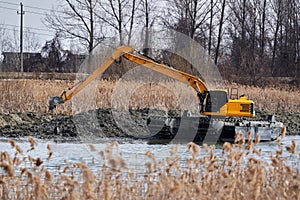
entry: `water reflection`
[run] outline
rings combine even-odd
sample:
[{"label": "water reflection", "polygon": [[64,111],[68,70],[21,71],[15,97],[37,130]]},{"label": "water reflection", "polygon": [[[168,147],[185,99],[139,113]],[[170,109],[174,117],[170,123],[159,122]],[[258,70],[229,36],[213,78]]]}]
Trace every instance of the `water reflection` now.
[{"label": "water reflection", "polygon": [[[158,163],[169,159],[168,162],[172,162],[174,158],[174,162],[179,158],[181,163],[191,156],[188,152],[187,144],[163,144],[151,145],[144,141],[140,140],[118,139],[102,139],[94,140],[93,145],[96,151],[92,151],[89,144],[84,144],[77,142],[65,142],[60,142],[49,140],[37,140],[37,145],[33,151],[29,151],[31,148],[27,138],[19,138],[17,143],[23,150],[25,156],[30,156],[34,158],[40,157],[44,162],[44,166],[48,169],[55,171],[60,165],[63,169],[66,165],[72,166],[73,163],[80,162],[86,163],[92,171],[97,172],[105,163],[101,156],[101,151],[105,153],[106,149],[112,149],[112,155],[120,157],[126,162],[127,169],[123,170],[131,170],[137,173],[147,173],[147,163],[153,161],[149,156],[146,156],[147,152],[152,152],[154,157]],[[284,150],[282,157],[287,157],[291,165],[297,167],[299,170],[299,145],[296,154],[291,156],[285,149],[287,145],[291,144],[294,139],[300,145],[300,136],[287,136],[281,140],[281,144]],[[278,148],[277,141],[272,142],[259,143],[255,148],[260,149],[262,154],[260,158],[270,162],[270,153],[275,155]],[[16,150],[8,143],[6,138],[1,138],[0,143],[0,152],[6,151],[13,157],[16,152]],[[222,144],[216,144],[215,155],[222,157]],[[49,153],[47,146],[49,143],[52,147],[53,155],[50,160],[47,160]],[[201,157],[208,155],[204,150],[203,146],[201,146]],[[110,144],[117,140],[118,142],[118,146],[113,146]],[[171,153],[175,151],[177,152],[176,156]],[[28,167],[31,163],[24,163]],[[248,156],[254,156],[252,153],[251,155]]]}]

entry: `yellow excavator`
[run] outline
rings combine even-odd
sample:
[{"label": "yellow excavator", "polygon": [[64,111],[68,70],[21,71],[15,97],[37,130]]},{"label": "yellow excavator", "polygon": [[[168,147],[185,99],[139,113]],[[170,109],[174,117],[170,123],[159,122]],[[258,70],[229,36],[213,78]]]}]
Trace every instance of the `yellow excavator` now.
[{"label": "yellow excavator", "polygon": [[[217,132],[217,137],[219,141],[233,141],[236,133],[241,131],[246,139],[251,131],[253,140],[260,134],[261,141],[271,141],[279,137],[284,129],[283,123],[275,121],[274,116],[269,116],[268,121],[250,121],[239,118],[255,117],[254,102],[248,99],[244,96],[234,99],[229,99],[227,90],[209,90],[204,81],[197,77],[173,68],[167,65],[158,62],[152,58],[145,55],[130,46],[121,46],[114,51],[111,56],[90,75],[84,81],[80,82],[73,87],[62,92],[60,96],[51,96],[49,100],[49,110],[53,110],[57,105],[65,103],[78,93],[114,63],[119,61],[123,58],[182,82],[190,86],[195,90],[200,102],[200,113],[202,117],[192,117],[185,114],[182,116],[169,118],[165,117],[152,118],[147,125],[152,131],[157,132],[156,138],[167,138],[172,139],[176,136],[181,135],[185,136],[192,132],[196,134],[191,137],[196,141],[203,141],[207,135],[213,136]],[[161,126],[163,122],[163,127]],[[209,132],[212,134],[207,134]]]},{"label": "yellow excavator", "polygon": [[62,92],[61,96],[56,96],[50,97],[49,104],[49,110],[53,109],[59,104],[64,103],[69,100],[75,95],[79,92],[85,87],[99,75],[101,74],[115,62],[121,58],[124,58],[135,63],[158,72],[165,75],[191,86],[197,93],[200,103],[200,114],[208,116],[224,116],[247,117],[255,117],[254,103],[252,100],[248,100],[244,95],[238,99],[229,99],[227,90],[209,90],[207,86],[204,81],[197,77],[173,68],[167,65],[159,63],[153,59],[140,53],[130,46],[121,46],[100,66],[87,78],[84,81],[68,90]]}]

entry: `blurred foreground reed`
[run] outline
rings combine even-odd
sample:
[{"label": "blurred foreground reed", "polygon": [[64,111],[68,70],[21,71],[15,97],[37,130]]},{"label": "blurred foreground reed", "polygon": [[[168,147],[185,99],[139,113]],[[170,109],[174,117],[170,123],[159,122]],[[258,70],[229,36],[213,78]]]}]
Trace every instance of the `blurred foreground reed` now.
[{"label": "blurred foreground reed", "polygon": [[[34,150],[37,143],[33,138],[29,138],[30,150],[25,150],[20,148],[15,140],[8,140],[14,150],[11,154],[5,151],[1,151],[0,170],[0,199],[7,199],[95,199],[299,199],[300,180],[299,163],[292,163],[288,160],[300,160],[296,142],[292,140],[292,143],[284,148],[278,138],[276,154],[270,154],[268,159],[262,155],[262,150],[257,146],[259,139],[245,143],[245,139],[237,135],[235,144],[224,143],[221,155],[215,154],[215,146],[202,145],[202,146],[192,143],[187,144],[185,158],[177,153],[175,145],[167,158],[157,159],[152,152],[148,151],[145,155],[145,171],[141,174],[129,169],[124,160],[116,142],[107,145],[106,149],[96,149],[94,145],[90,145],[90,150],[95,152],[103,166],[94,173],[86,163],[81,162],[69,163],[63,167],[58,165],[56,170],[49,170],[45,164],[47,161],[38,157],[34,158],[29,156],[29,152]],[[55,154],[50,145],[48,145],[48,161]]]}]

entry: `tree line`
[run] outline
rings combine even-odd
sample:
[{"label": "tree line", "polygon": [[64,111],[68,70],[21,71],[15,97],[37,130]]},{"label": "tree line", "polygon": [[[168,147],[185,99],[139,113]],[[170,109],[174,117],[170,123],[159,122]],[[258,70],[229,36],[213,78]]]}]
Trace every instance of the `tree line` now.
[{"label": "tree line", "polygon": [[[152,28],[171,29],[183,33],[198,42],[205,48],[219,68],[224,78],[233,80],[243,77],[250,77],[253,84],[265,76],[286,76],[299,78],[300,58],[300,32],[299,21],[300,0],[175,0],[87,0],[83,1],[77,0],[62,0],[61,5],[46,16],[44,22],[47,27],[59,33],[60,39],[69,39],[76,40],[87,53],[107,38],[118,35],[119,45],[126,45],[131,43],[134,29],[143,27],[145,31],[144,41],[146,47],[149,40],[148,30]],[[148,54],[149,50],[145,48],[143,53]]]}]

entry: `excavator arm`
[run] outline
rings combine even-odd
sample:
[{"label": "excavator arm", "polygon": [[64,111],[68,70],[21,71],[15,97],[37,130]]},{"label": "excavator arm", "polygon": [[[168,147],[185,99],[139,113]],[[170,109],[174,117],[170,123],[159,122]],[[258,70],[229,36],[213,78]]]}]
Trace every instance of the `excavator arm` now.
[{"label": "excavator arm", "polygon": [[101,74],[115,62],[121,58],[124,58],[138,64],[143,65],[143,66],[175,79],[189,85],[194,88],[197,92],[199,97],[203,95],[208,89],[206,85],[202,80],[197,77],[178,70],[168,66],[164,64],[159,63],[150,58],[140,55],[134,54],[135,49],[130,46],[122,46],[117,48],[115,52],[101,65],[88,77],[82,82],[62,92],[61,96],[54,96],[50,97],[49,104],[49,110],[53,109],[59,104],[64,103],[72,98],[84,88],[91,82],[99,75]]},{"label": "excavator arm", "polygon": [[197,77],[168,66],[167,65],[158,63],[148,58],[143,57],[139,55],[136,55],[132,53],[126,53],[121,56],[131,61],[144,66],[148,68],[153,70],[170,77],[182,82],[192,87],[198,92],[205,93],[203,92],[208,90],[208,89],[206,85],[202,80]]},{"label": "excavator arm", "polygon": [[133,47],[129,46],[121,46],[101,65],[88,77],[82,82],[67,90],[63,91],[60,96],[54,96],[50,97],[49,104],[49,110],[53,109],[59,104],[64,103],[72,98],[84,88],[91,82],[99,75],[101,74],[115,62],[119,60],[120,58],[124,58],[128,60],[153,70],[170,77],[182,82],[192,87],[197,93],[200,103],[201,108],[200,113],[209,116],[234,116],[253,117],[255,116],[254,105],[253,101],[246,99],[246,97],[242,97],[239,99],[233,99],[235,100],[228,99],[228,95],[226,90],[209,90],[205,83],[199,78],[166,65],[158,62],[153,59],[142,54],[136,51]]}]

